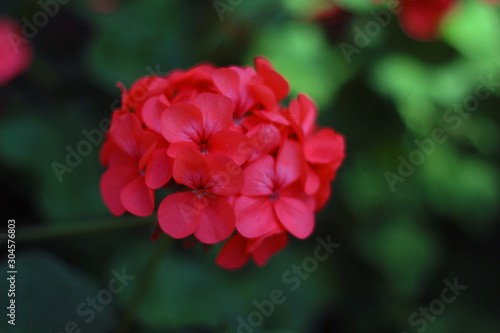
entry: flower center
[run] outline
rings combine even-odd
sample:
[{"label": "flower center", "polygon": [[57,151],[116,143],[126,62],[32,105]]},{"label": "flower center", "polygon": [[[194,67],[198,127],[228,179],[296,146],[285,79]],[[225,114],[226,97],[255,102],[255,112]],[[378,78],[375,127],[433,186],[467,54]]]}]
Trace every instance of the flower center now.
[{"label": "flower center", "polygon": [[197,197],[198,198],[202,198],[205,194],[205,193],[204,189],[196,189],[198,190],[193,190],[193,191]]},{"label": "flower center", "polygon": [[207,154],[208,152],[207,143],[205,142],[201,142],[200,145],[201,150],[202,154]]},{"label": "flower center", "polygon": [[277,191],[273,191],[273,192],[269,197],[271,201],[272,202],[277,201],[279,198],[280,197],[278,192]]}]

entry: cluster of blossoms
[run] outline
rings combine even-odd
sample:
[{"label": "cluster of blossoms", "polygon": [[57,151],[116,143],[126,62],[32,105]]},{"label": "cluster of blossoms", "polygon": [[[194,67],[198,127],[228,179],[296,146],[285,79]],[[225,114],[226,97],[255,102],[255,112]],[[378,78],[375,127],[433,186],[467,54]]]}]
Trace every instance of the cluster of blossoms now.
[{"label": "cluster of blossoms", "polygon": [[101,162],[108,167],[101,179],[101,191],[106,204],[113,214],[120,215],[127,211],[138,216],[149,216],[155,211],[155,191],[165,187],[171,190],[159,205],[157,214],[160,228],[167,234],[178,239],[193,235],[202,243],[213,244],[226,240],[217,258],[217,264],[231,270],[243,266],[251,256],[258,265],[264,265],[271,256],[286,245],[289,233],[302,240],[312,233],[315,223],[314,213],[324,205],[330,196],[330,184],[344,158],[344,138],[330,128],[317,128],[317,108],[306,95],[300,95],[285,107],[280,103],[289,95],[289,85],[265,58],[255,58],[255,69],[247,67],[216,68],[205,63],[186,71],[175,70],[164,77],[152,76],[141,78],[127,91],[123,88],[122,107],[114,111],[109,133],[101,151]]}]

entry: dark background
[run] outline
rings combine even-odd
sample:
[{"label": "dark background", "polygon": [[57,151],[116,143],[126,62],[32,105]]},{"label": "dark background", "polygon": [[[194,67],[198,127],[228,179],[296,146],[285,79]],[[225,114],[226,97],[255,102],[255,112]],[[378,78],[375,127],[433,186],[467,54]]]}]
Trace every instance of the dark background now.
[{"label": "dark background", "polygon": [[[325,1],[221,1],[227,10],[220,16],[211,1],[72,1],[62,6],[30,40],[34,50],[33,62],[27,72],[0,88],[0,144],[2,232],[6,232],[7,219],[16,219],[16,327],[7,324],[6,250],[1,259],[1,332],[63,332],[73,320],[82,332],[239,332],[267,332],[272,333],[318,332],[500,332],[499,207],[500,86],[466,116],[449,110],[466,103],[484,79],[500,82],[500,11],[479,1],[465,1],[444,20],[437,41],[419,42],[403,33],[395,15],[387,25],[369,37],[364,29],[375,20],[371,10],[384,8],[361,0],[343,1],[349,13],[322,20],[313,19]],[[104,170],[98,162],[99,144],[59,181],[53,169],[53,161],[66,164],[67,147],[74,150],[86,138],[82,131],[99,130],[101,120],[110,117],[121,96],[116,81],[129,86],[140,77],[209,62],[218,66],[252,65],[255,55],[266,56],[291,84],[292,96],[304,91],[318,103],[321,126],[329,126],[346,135],[347,157],[338,173],[328,205],[317,216],[317,228],[307,241],[294,240],[262,269],[250,264],[238,271],[226,271],[214,265],[219,246],[186,248],[182,241],[170,241],[164,234],[155,242],[150,241],[156,218],[113,217],[104,205],[99,192],[99,180]],[[320,236],[342,245],[305,278],[293,273],[300,285],[295,291],[282,275],[314,254]],[[122,269],[134,278],[104,306],[81,316],[76,312],[81,303],[97,296]],[[22,24],[42,9],[36,1],[2,1],[1,14]],[[401,161],[419,155],[424,160],[391,188],[386,171],[397,176]],[[275,289],[282,290],[286,300],[267,316],[253,314]],[[455,280],[468,287],[449,304],[440,302],[443,292]],[[443,129],[447,139],[441,143],[429,143],[434,129]],[[263,316],[263,324],[242,328],[237,318],[253,323]],[[346,58],[342,50],[348,44],[359,51]],[[430,145],[423,153],[414,140]],[[368,46],[359,44],[364,35],[368,37]],[[422,312],[431,305],[427,318]],[[70,324],[68,332],[79,331]]]}]

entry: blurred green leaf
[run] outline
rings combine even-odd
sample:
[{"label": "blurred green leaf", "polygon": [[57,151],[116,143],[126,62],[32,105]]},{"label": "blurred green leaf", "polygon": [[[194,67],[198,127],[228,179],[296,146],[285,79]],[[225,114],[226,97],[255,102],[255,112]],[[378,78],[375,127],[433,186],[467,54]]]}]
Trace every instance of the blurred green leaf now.
[{"label": "blurred green leaf", "polygon": [[[87,302],[87,298],[95,298],[101,289],[98,284],[84,273],[59,259],[45,252],[36,250],[22,253],[17,252],[16,263],[15,299],[16,311],[15,332],[25,333],[40,332],[59,332],[64,331],[69,322],[74,321],[82,331],[105,332],[113,328],[117,319],[113,301],[96,311]],[[4,317],[0,324],[1,332],[14,332]],[[9,289],[6,278],[3,278],[0,283],[1,288],[6,294]],[[0,268],[4,272],[9,271],[5,262]],[[79,315],[76,311],[82,303],[84,304]],[[107,285],[100,286],[106,289]]]}]

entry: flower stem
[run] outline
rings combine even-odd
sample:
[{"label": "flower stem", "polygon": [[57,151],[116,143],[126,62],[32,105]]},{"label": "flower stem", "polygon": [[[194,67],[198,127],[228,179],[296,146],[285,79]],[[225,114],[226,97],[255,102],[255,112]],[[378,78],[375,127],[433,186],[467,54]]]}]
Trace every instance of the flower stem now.
[{"label": "flower stem", "polygon": [[80,236],[88,234],[97,233],[110,232],[116,230],[148,225],[156,221],[156,218],[120,217],[122,218],[108,219],[88,220],[69,222],[59,225],[39,226],[35,226],[20,228],[16,237],[16,241],[23,242],[45,240],[57,238]]}]

